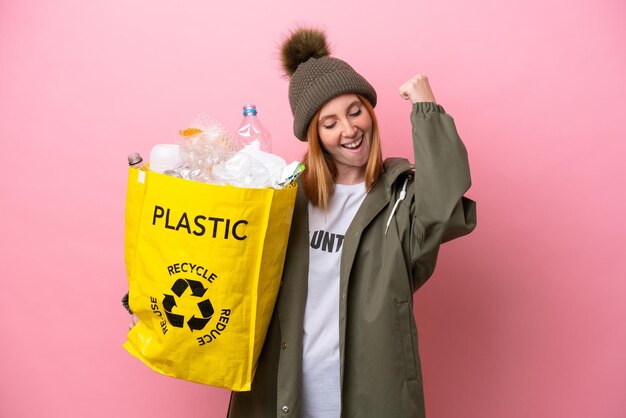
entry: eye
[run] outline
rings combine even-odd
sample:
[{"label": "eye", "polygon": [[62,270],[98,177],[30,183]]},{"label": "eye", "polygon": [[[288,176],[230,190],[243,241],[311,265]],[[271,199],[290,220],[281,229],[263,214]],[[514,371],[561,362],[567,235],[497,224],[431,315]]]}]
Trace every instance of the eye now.
[{"label": "eye", "polygon": [[354,112],[349,114],[350,117],[358,117],[362,112],[362,108],[360,107]]},{"label": "eye", "polygon": [[336,126],[336,122],[331,123],[333,124],[323,124],[323,127],[326,129],[331,129],[335,127]]}]

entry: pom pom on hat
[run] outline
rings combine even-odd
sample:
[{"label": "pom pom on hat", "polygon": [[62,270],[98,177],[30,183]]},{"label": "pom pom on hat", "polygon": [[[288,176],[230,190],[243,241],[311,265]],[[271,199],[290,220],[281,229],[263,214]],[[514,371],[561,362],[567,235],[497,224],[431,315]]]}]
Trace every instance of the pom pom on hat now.
[{"label": "pom pom on hat", "polygon": [[312,58],[319,58],[330,55],[330,49],[326,40],[326,36],[324,32],[320,30],[312,28],[298,28],[290,33],[289,37],[281,47],[281,58],[283,69],[287,76],[291,76],[297,69],[300,64],[305,62]]},{"label": "pom pom on hat", "polygon": [[334,98],[346,94],[357,94],[363,96],[375,107],[377,96],[373,87],[347,63],[337,58],[331,57],[325,34],[322,30],[307,28],[299,28],[294,30],[281,46],[281,58],[284,71],[290,77],[289,94],[289,100],[294,120],[293,130],[296,137],[302,141],[306,141],[308,128],[314,116],[325,103]]}]

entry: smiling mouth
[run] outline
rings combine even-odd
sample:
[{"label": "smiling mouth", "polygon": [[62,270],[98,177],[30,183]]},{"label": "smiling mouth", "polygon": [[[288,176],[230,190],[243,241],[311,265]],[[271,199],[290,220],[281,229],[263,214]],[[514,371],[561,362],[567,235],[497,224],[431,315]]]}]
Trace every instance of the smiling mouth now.
[{"label": "smiling mouth", "polygon": [[358,148],[361,144],[363,140],[363,137],[361,137],[361,138],[354,142],[346,144],[343,144],[342,147],[349,149],[354,149]]}]

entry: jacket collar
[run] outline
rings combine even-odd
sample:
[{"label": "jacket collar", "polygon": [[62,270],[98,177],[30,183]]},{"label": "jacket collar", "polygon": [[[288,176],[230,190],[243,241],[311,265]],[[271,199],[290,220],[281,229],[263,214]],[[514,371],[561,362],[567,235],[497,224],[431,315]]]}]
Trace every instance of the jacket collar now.
[{"label": "jacket collar", "polygon": [[391,196],[391,191],[394,184],[400,175],[407,173],[413,172],[414,168],[414,165],[410,163],[407,159],[403,158],[389,158],[384,161],[384,171],[381,176],[381,180],[384,184],[386,193],[388,198],[392,197]]},{"label": "jacket collar", "polygon": [[392,198],[394,184],[401,175],[407,173],[412,173],[414,167],[406,158],[389,158],[384,161],[382,174],[367,195],[352,223],[358,230],[363,230],[379,212],[389,203]]},{"label": "jacket collar", "polygon": [[342,277],[348,277],[360,239],[362,232],[383,209],[391,203],[393,185],[403,173],[413,173],[413,165],[407,160],[403,158],[390,158],[384,161],[384,170],[379,179],[367,194],[364,201],[361,205],[347,231],[343,249],[341,273]]}]

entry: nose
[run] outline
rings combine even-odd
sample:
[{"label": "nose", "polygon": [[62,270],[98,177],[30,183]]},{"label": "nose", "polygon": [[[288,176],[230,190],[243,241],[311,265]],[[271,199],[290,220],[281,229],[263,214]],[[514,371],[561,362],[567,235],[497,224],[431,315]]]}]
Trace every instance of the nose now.
[{"label": "nose", "polygon": [[344,137],[349,138],[354,137],[357,133],[357,128],[350,120],[346,120],[343,125],[344,125],[344,128],[342,133]]}]

